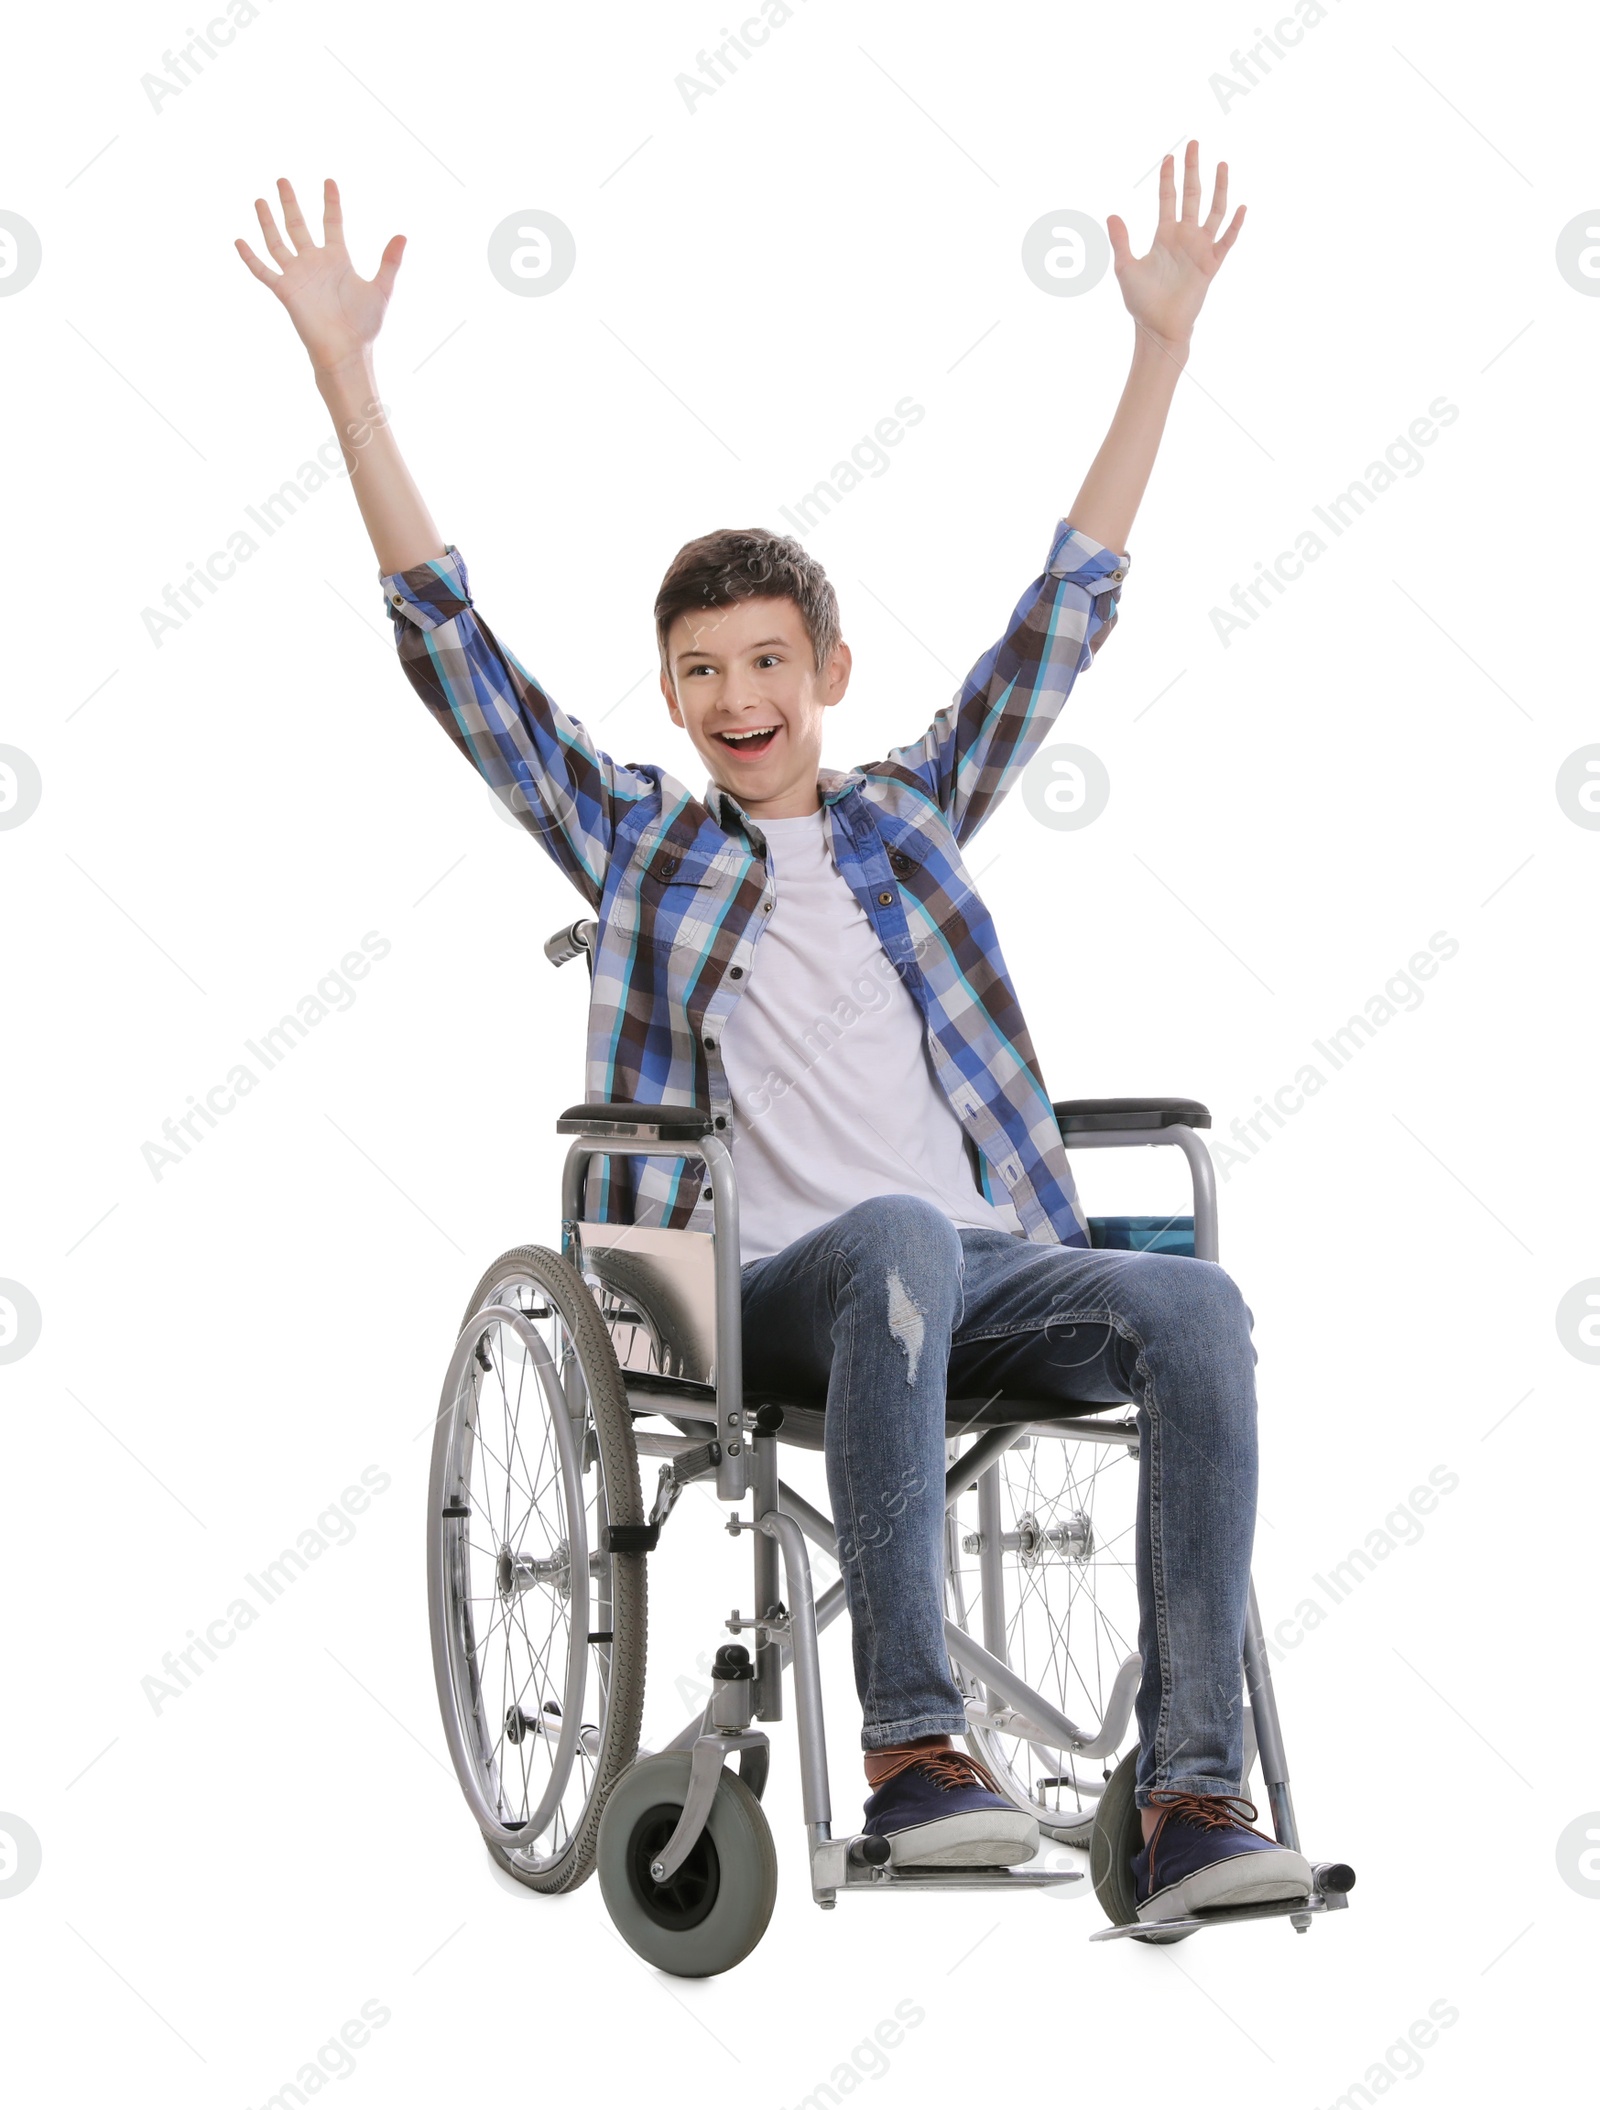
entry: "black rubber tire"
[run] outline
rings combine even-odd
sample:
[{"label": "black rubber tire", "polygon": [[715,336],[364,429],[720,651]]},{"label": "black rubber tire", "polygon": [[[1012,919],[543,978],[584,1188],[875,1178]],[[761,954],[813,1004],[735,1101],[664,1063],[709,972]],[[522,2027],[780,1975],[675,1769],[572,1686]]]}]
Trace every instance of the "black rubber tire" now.
[{"label": "black rubber tire", "polygon": [[[595,1301],[575,1269],[559,1254],[543,1247],[525,1246],[503,1252],[484,1274],[465,1307],[461,1330],[470,1326],[496,1286],[519,1279],[531,1282],[557,1309],[577,1348],[589,1395],[604,1481],[609,1522],[642,1523],[644,1515],[631,1413],[611,1342]],[[550,1895],[576,1889],[593,1872],[601,1821],[607,1797],[637,1756],[644,1698],[647,1644],[646,1554],[613,1554],[613,1600],[610,1705],[596,1768],[596,1788],[583,1818],[558,1859],[547,1869],[532,1871],[520,1867],[499,1842],[484,1833],[486,1849],[497,1866],[525,1888]],[[444,1444],[443,1414],[436,1430],[436,1450]]]},{"label": "black rubber tire", "polygon": [[[1134,1879],[1129,1864],[1142,1845],[1142,1822],[1134,1797],[1138,1750],[1137,1744],[1119,1762],[1098,1803],[1089,1844],[1092,1881],[1101,1906],[1112,1924],[1131,1925],[1138,1921]],[[1189,1937],[1193,1929],[1181,1933],[1132,1935],[1128,1938],[1153,1946],[1168,1945]]]},{"label": "black rubber tire", "polygon": [[639,1864],[650,1843],[663,1844],[687,1795],[692,1756],[686,1751],[656,1753],[635,1763],[611,1792],[599,1828],[598,1863],[600,1884],[611,1919],[624,1940],[649,1963],[674,1976],[700,1978],[725,1973],[755,1949],[769,1922],[776,1897],[777,1863],[771,1833],[758,1800],[738,1774],[723,1766],[707,1827],[664,1899]]},{"label": "black rubber tire", "polygon": [[1119,1761],[1097,1804],[1094,1825],[1089,1842],[1091,1877],[1097,1897],[1108,1919],[1116,1925],[1132,1924],[1137,1918],[1134,1879],[1128,1862],[1138,1852],[1141,1841],[1141,1824],[1134,1798],[1137,1746]]}]

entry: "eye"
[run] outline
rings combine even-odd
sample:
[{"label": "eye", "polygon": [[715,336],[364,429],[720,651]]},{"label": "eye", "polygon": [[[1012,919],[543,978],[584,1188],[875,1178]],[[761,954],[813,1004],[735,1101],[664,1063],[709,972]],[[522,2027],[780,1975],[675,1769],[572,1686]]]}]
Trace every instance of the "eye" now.
[{"label": "eye", "polygon": [[[768,653],[761,656],[761,661],[769,661],[776,664],[781,656],[775,653]],[[758,664],[762,663],[758,661]]]}]

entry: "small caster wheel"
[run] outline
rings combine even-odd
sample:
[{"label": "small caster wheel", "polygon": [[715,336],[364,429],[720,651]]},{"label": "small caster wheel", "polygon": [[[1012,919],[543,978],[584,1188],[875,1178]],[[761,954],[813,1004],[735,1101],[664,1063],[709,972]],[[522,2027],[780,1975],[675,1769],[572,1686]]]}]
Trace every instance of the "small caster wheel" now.
[{"label": "small caster wheel", "polygon": [[649,1867],[675,1829],[688,1792],[692,1756],[686,1751],[656,1753],[635,1762],[622,1776],[606,1802],[598,1836],[598,1876],[608,1912],[619,1933],[643,1959],[674,1976],[709,1977],[732,1968],[754,1949],[769,1923],[776,1895],[777,1863],[770,1830],[757,1797],[739,1776],[724,1767],[706,1826],[682,1866],[664,1883],[655,1882]]},{"label": "small caster wheel", "polygon": [[[1100,1797],[1089,1842],[1092,1880],[1098,1900],[1111,1923],[1134,1926],[1138,1916],[1131,1862],[1142,1845],[1142,1824],[1134,1796],[1138,1751],[1136,1746],[1121,1759]],[[1137,1935],[1128,1938],[1152,1945],[1166,1945],[1186,1938],[1193,1928],[1182,1933]]]}]

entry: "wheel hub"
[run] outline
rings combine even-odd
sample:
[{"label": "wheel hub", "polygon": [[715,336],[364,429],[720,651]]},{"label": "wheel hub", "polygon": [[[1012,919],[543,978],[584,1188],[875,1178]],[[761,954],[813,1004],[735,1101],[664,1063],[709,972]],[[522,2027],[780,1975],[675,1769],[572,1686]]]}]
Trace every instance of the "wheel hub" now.
[{"label": "wheel hub", "polygon": [[514,1704],[507,1710],[504,1725],[505,1738],[514,1745],[520,1745],[526,1738],[560,1733],[560,1706],[555,1700],[546,1700],[541,1715],[529,1716],[520,1705]]},{"label": "wheel hub", "polygon": [[570,1548],[563,1540],[552,1555],[543,1558],[513,1552],[509,1545],[502,1547],[496,1559],[496,1588],[503,1601],[508,1602],[540,1583],[552,1583],[558,1595],[564,1599],[570,1595]]},{"label": "wheel hub", "polygon": [[[1003,1551],[1015,1553],[1024,1567],[1034,1567],[1051,1554],[1085,1561],[1094,1551],[1095,1543],[1092,1519],[1084,1512],[1074,1511],[1058,1524],[1043,1526],[1031,1511],[1019,1518],[1017,1529],[1000,1533],[1000,1545]],[[982,1533],[968,1533],[962,1539],[963,1550],[969,1554],[982,1553],[984,1542]]]},{"label": "wheel hub", "polygon": [[716,1902],[721,1880],[720,1859],[708,1828],[702,1831],[683,1863],[665,1882],[658,1882],[651,1873],[651,1865],[675,1830],[682,1810],[679,1806],[659,1805],[645,1812],[635,1825],[628,1851],[631,1881],[639,1904],[654,1924],[674,1932],[684,1933],[706,1920]]}]

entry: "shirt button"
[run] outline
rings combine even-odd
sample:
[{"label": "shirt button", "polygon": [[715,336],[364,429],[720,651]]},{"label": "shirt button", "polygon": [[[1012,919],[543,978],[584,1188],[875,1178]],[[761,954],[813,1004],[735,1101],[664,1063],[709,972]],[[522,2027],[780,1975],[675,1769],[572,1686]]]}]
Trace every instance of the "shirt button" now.
[{"label": "shirt button", "polygon": [[722,1130],[727,1126],[726,1117],[719,1115],[715,1117],[714,1125],[717,1130]]},{"label": "shirt button", "polygon": [[1120,581],[1125,575],[1125,571],[1123,567],[1112,571],[1108,576],[1111,581]]},{"label": "shirt button", "polygon": [[894,897],[890,892],[885,891],[878,894],[878,900],[881,905],[890,905]]},{"label": "shirt button", "polygon": [[703,1199],[709,1201],[713,1199],[713,1190],[710,1186],[703,1189]]},{"label": "shirt button", "polygon": [[706,1050],[710,1051],[714,1051],[716,1047],[716,1042],[714,1038],[710,1036],[706,1036],[703,1043]]},{"label": "shirt button", "polygon": [[744,971],[742,967],[735,966],[731,968],[730,973],[732,979],[739,979],[743,977]]}]

